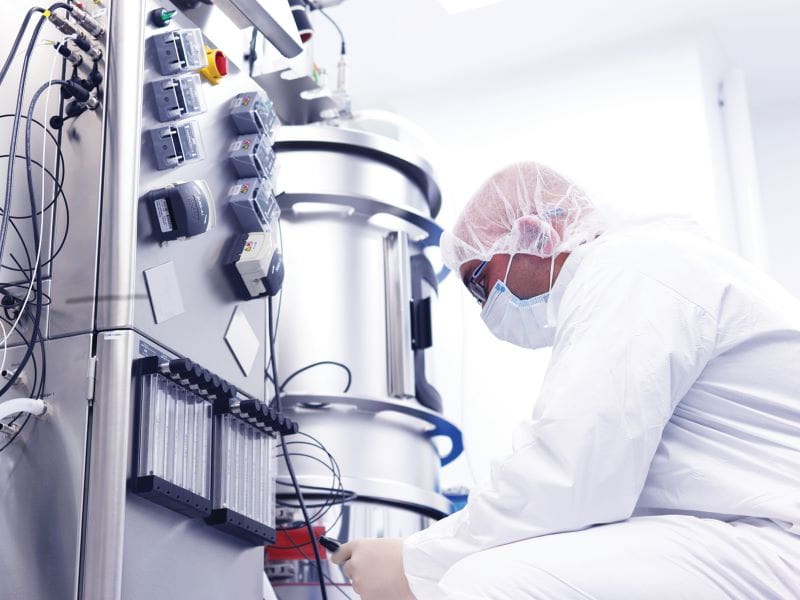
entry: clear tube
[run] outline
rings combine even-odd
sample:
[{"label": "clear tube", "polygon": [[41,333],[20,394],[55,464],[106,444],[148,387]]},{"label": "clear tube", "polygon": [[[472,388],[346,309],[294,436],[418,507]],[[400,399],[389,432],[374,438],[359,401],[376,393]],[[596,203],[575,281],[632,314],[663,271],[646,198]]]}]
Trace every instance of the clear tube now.
[{"label": "clear tube", "polygon": [[252,470],[252,428],[245,424],[243,428],[245,450],[242,465],[243,474],[242,481],[243,487],[242,514],[249,515],[250,509],[250,481]]},{"label": "clear tube", "polygon": [[241,469],[240,467],[241,463],[241,431],[239,419],[231,418],[234,425],[235,441],[235,451],[233,456],[234,466],[233,488],[234,490],[233,503],[232,508],[237,511],[240,511]]},{"label": "clear tube", "polygon": [[223,506],[227,507],[231,506],[233,490],[231,486],[232,478],[232,463],[233,449],[231,423],[231,419],[229,415],[223,415],[223,432],[226,438],[224,448],[224,453],[221,462],[224,466],[223,468],[225,484],[224,486],[225,492],[224,502]]},{"label": "clear tube", "polygon": [[183,387],[176,386],[174,390],[175,400],[175,420],[174,433],[175,437],[174,456],[173,482],[177,485],[184,487],[183,477],[184,473],[183,468],[183,441],[185,437],[184,433],[185,401],[186,392]]},{"label": "clear tube", "polygon": [[191,489],[195,494],[202,495],[200,487],[200,468],[202,461],[202,455],[200,445],[202,439],[200,429],[202,422],[202,417],[200,412],[203,401],[201,398],[195,396],[191,405],[191,444],[190,449],[191,471]]},{"label": "clear tube", "polygon": [[176,396],[177,387],[174,383],[168,382],[165,395],[166,406],[165,431],[165,478],[169,481],[174,483],[175,455],[175,446],[176,438],[175,434],[176,412]]},{"label": "clear tube", "polygon": [[182,487],[185,489],[191,489],[190,470],[190,447],[189,445],[191,438],[189,427],[190,423],[189,415],[191,406],[193,402],[193,394],[183,389],[181,396],[183,407],[183,417],[181,447],[182,477]]},{"label": "clear tube", "polygon": [[201,483],[202,495],[207,498],[211,496],[210,491],[209,480],[211,453],[211,448],[210,437],[212,417],[210,404],[203,402],[201,403],[202,411],[202,436],[201,447],[202,463],[200,472],[201,474]]},{"label": "clear tube", "polygon": [[267,520],[267,524],[274,528],[275,524],[276,498],[275,499],[276,485],[275,483],[277,474],[277,455],[275,451],[275,438],[269,435],[268,442],[268,448],[267,450],[270,460],[268,482],[268,501],[267,505],[269,510]]},{"label": "clear tube", "polygon": [[265,434],[258,432],[256,439],[256,458],[254,462],[255,475],[254,480],[254,490],[255,506],[253,518],[259,522],[263,522],[263,506],[264,502],[263,483],[263,447]]},{"label": "clear tube", "polygon": [[155,446],[155,433],[157,416],[155,412],[155,407],[158,394],[157,385],[157,375],[151,374],[141,379],[141,412],[140,417],[142,425],[146,427],[147,441],[143,441],[139,459],[139,473],[136,475],[152,475],[154,470],[153,457]]},{"label": "clear tube", "polygon": [[155,466],[155,475],[160,477],[166,479],[166,447],[167,443],[166,432],[168,413],[166,393],[167,383],[166,379],[162,377],[157,377],[157,422],[155,440],[154,444],[156,450],[156,454],[154,458]]}]

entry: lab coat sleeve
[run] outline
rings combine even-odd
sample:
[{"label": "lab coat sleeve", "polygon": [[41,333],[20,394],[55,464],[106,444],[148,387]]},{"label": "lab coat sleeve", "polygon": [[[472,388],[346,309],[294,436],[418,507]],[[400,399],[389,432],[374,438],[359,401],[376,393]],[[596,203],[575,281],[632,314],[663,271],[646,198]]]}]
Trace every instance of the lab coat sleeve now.
[{"label": "lab coat sleeve", "polygon": [[664,429],[675,407],[706,365],[715,342],[716,320],[711,315],[659,281],[638,272],[610,267],[593,269],[591,275],[578,275],[568,286],[558,310],[558,327],[552,356],[532,418],[520,424],[514,432],[512,455],[492,464],[490,486],[472,491],[466,508],[407,538],[404,544],[404,570],[418,600],[441,597],[435,586],[450,566],[469,554],[515,541],[622,520],[631,517]]}]

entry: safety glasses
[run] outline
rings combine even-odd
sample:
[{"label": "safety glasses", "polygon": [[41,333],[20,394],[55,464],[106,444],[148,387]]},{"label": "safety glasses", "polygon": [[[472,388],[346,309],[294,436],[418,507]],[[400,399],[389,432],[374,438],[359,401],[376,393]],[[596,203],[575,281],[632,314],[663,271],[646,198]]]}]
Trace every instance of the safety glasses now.
[{"label": "safety glasses", "polygon": [[489,261],[481,261],[469,278],[466,283],[467,288],[479,304],[483,305],[487,299],[487,294],[484,284],[478,281],[482,278],[483,272]]}]

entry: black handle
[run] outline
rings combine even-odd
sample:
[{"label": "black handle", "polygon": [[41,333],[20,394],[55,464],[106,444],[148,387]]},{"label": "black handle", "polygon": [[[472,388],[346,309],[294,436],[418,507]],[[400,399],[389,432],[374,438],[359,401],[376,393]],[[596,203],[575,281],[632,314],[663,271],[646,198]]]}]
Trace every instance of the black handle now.
[{"label": "black handle", "polygon": [[324,536],[320,536],[319,543],[327,550],[332,553],[338,551],[342,544],[342,543],[335,539],[328,537]]}]

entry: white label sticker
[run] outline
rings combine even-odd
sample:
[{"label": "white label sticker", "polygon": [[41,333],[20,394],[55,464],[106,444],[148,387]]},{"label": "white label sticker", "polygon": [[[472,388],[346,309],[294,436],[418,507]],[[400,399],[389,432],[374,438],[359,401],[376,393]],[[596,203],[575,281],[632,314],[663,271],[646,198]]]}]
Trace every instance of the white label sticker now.
[{"label": "white label sticker", "polygon": [[173,231],[173,226],[166,200],[165,198],[158,198],[154,200],[154,205],[160,229],[162,233],[170,232]]}]

